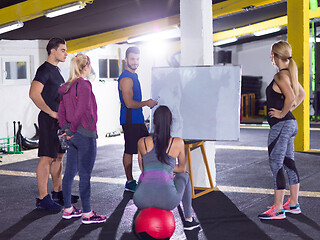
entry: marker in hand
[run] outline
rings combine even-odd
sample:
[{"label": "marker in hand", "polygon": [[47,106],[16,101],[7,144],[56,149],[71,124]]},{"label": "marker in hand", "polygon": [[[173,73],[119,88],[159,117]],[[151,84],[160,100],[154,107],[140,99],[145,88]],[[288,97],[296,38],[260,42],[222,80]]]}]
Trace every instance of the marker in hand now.
[{"label": "marker in hand", "polygon": [[[156,96],[156,99],[153,100],[158,102],[160,98],[159,95],[157,98]],[[151,106],[151,109],[158,104],[159,103],[155,104],[152,108]]]}]

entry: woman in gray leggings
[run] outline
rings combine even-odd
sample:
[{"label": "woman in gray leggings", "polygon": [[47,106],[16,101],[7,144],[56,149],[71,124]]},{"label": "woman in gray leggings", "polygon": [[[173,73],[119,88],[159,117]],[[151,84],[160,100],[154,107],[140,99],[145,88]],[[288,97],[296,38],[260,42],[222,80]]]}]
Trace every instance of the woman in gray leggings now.
[{"label": "woman in gray leggings", "polygon": [[[199,223],[195,221],[191,214],[192,202],[191,185],[189,175],[186,171],[186,161],[184,145],[184,141],[180,138],[171,138],[170,133],[172,118],[172,114],[168,107],[164,106],[159,106],[154,114],[154,133],[150,136],[142,138],[138,141],[138,155],[139,165],[142,172],[135,192],[133,198],[135,204],[139,209],[143,209],[153,207],[165,210],[171,210],[177,207],[182,200],[185,218],[184,225],[184,230],[190,230],[199,227]],[[176,158],[179,161],[176,163]]]},{"label": "woman in gray leggings", "polygon": [[[302,101],[305,96],[305,92],[298,81],[298,71],[296,63],[292,58],[292,50],[290,44],[284,41],[279,41],[272,45],[271,52],[271,62],[278,68],[278,73],[274,75],[274,78],[266,89],[267,103],[267,108],[268,114],[267,119],[270,126],[270,130],[268,140],[268,150],[270,166],[273,175],[274,183],[274,205],[266,211],[259,215],[259,219],[284,219],[286,212],[297,214],[302,213],[298,201],[299,188],[300,184],[299,177],[294,160],[294,138],[297,133],[298,129],[297,123],[291,111],[297,107]],[[287,172],[290,190],[290,197],[287,202],[283,205],[286,185],[284,170]]]}]

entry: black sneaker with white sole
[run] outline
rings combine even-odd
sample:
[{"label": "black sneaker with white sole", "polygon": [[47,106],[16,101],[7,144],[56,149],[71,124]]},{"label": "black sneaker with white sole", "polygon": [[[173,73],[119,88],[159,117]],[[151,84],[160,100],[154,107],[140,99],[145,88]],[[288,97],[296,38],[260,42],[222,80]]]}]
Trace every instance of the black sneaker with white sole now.
[{"label": "black sneaker with white sole", "polygon": [[192,222],[186,221],[184,221],[184,230],[192,230],[201,226],[200,225],[194,218],[192,218]]}]

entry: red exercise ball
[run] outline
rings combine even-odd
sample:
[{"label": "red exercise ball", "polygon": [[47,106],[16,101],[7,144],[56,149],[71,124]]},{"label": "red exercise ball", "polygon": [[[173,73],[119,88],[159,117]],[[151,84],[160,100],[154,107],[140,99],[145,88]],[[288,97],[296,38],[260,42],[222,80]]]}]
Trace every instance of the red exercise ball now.
[{"label": "red exercise ball", "polygon": [[170,239],[174,232],[175,228],[175,220],[173,215],[171,211],[164,210],[152,207],[141,210],[135,220],[135,229],[137,233],[141,239]]}]

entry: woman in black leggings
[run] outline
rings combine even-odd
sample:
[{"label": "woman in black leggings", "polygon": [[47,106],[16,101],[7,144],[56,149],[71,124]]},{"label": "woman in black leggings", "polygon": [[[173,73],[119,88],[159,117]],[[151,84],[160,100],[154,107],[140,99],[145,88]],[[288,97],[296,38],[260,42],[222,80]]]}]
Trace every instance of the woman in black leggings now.
[{"label": "woman in black leggings", "polygon": [[[191,214],[192,202],[191,185],[189,175],[186,171],[186,161],[184,145],[184,141],[179,137],[172,138],[170,134],[172,119],[172,114],[168,107],[164,106],[159,106],[154,114],[154,132],[152,136],[141,138],[138,142],[138,157],[140,169],[142,170],[137,187],[133,197],[134,203],[139,209],[143,209],[153,207],[165,210],[171,210],[177,207],[182,200],[185,217],[184,230],[190,230],[199,227],[199,223],[195,221]],[[178,163],[175,162],[178,158]]]},{"label": "woman in black leggings", "polygon": [[[300,184],[299,177],[294,160],[294,138],[297,133],[298,129],[297,123],[291,111],[297,107],[302,101],[305,96],[305,92],[298,81],[298,71],[297,66],[292,57],[292,50],[290,44],[284,41],[279,41],[272,45],[271,54],[272,63],[278,68],[278,73],[274,75],[274,78],[266,89],[267,103],[267,110],[268,114],[267,119],[270,126],[270,130],[268,140],[268,145],[269,161],[273,176],[274,184],[274,205],[268,210],[259,215],[259,219],[284,219],[286,211],[298,215],[301,211],[298,201],[299,188]],[[290,190],[290,198],[283,206],[286,184],[284,171],[287,172]]]}]

